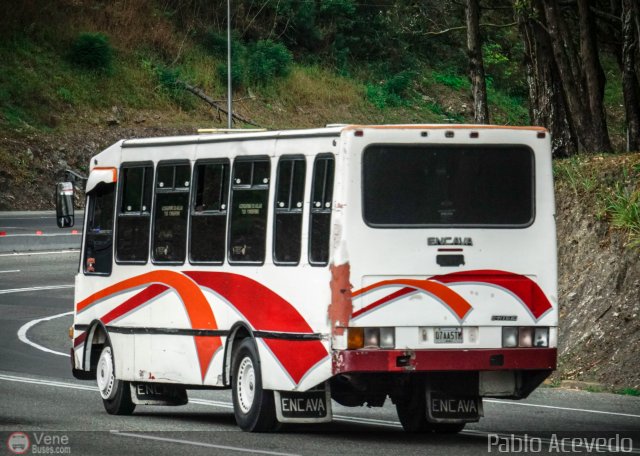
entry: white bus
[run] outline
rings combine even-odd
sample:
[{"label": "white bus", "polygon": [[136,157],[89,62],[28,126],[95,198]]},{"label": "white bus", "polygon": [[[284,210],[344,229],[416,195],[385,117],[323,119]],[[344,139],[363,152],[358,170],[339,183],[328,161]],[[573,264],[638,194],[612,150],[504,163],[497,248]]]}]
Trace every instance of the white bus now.
[{"label": "white bus", "polygon": [[[245,431],[272,431],[284,422],[326,422],[332,419],[331,399],[344,406],[381,406],[390,398],[405,430],[412,432],[456,432],[483,416],[482,397],[525,398],[556,368],[558,312],[554,197],[549,133],[542,128],[465,125],[413,125],[367,126],[351,125],[305,130],[197,135],[120,141],[91,159],[79,273],[76,278],[71,357],[75,377],[96,380],[106,411],[111,414],[130,414],[138,404],[185,405],[188,389],[231,389],[236,422]],[[68,185],[60,185],[60,224],[69,224]]]}]

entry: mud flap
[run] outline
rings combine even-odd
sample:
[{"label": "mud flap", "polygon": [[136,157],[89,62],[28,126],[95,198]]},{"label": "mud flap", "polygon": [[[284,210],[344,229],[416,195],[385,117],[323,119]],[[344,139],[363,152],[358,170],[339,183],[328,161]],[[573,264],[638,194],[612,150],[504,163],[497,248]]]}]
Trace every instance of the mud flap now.
[{"label": "mud flap", "polygon": [[155,383],[130,383],[131,393],[131,398],[134,403],[140,405],[155,405],[176,406],[188,404],[188,396],[185,388],[179,385]]},{"label": "mud flap", "polygon": [[427,389],[427,420],[434,423],[460,423],[475,422],[479,421],[480,417],[484,416],[482,398],[477,396],[467,396],[455,395]]},{"label": "mud flap", "polygon": [[316,389],[304,392],[282,391],[274,391],[276,411],[276,415],[279,422],[288,423],[321,423],[332,421],[331,397],[328,385],[322,389]]}]

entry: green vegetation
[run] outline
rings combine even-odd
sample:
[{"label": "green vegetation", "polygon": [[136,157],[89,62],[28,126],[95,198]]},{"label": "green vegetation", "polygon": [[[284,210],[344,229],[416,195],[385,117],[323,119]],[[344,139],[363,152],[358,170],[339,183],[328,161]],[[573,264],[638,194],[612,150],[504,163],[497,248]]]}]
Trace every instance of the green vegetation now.
[{"label": "green vegetation", "polygon": [[622,388],[624,389],[620,389],[613,391],[617,394],[633,396],[640,397],[640,390],[632,388]]},{"label": "green vegetation", "polygon": [[[354,0],[251,2],[234,2],[232,78],[235,98],[242,101],[243,115],[268,128],[314,127],[329,122],[435,122],[458,123],[471,122],[473,113],[464,30],[428,38],[424,31],[438,31],[437,19],[428,25],[421,18],[453,17],[463,21],[460,7],[433,2],[359,3]],[[93,120],[115,106],[127,110],[155,111],[163,118],[191,117],[196,124],[211,117],[210,107],[185,90],[179,79],[200,89],[223,104],[226,98],[226,17],[223,1],[139,0],[106,6],[90,1],[56,6],[42,0],[35,0],[27,8],[7,10],[0,29],[0,129],[18,132],[32,130],[57,133],[89,119]],[[523,44],[517,27],[485,28],[483,46],[491,123],[513,125],[529,123]],[[613,108],[622,105],[622,90],[616,61],[607,55],[602,59],[607,78],[605,100],[610,114],[609,125],[619,145],[624,132],[624,115]],[[488,22],[509,22],[500,9],[483,13],[492,16]],[[215,121],[224,124],[226,119],[219,117]]]},{"label": "green vegetation", "polygon": [[[465,60],[450,39],[427,41],[422,45],[398,33],[397,18],[381,15],[376,6],[359,5],[352,0],[266,2],[260,11],[251,3],[242,4],[232,39],[234,97],[248,100],[243,114],[262,125],[274,128],[316,126],[329,122],[469,122],[472,104]],[[213,9],[195,20],[202,11],[182,1],[133,0],[123,10],[116,6],[101,10],[91,5],[67,5],[61,10],[39,0],[36,7],[13,11],[1,23],[6,23],[0,46],[0,128],[19,132],[30,130],[58,133],[115,106],[125,109],[161,112],[163,117],[175,112],[199,119],[211,112],[207,106],[177,83],[178,79],[202,89],[210,97],[223,102],[226,97],[226,37],[223,18]],[[529,120],[522,99],[505,89],[519,62],[506,35],[493,34],[485,48],[487,67],[495,82],[489,84],[490,109],[495,123],[522,124]],[[417,13],[411,6],[401,6],[402,11]],[[463,42],[456,34],[454,42]]]},{"label": "green vegetation", "polygon": [[640,192],[636,189],[631,188],[617,181],[611,194],[604,195],[605,210],[609,214],[611,223],[613,227],[625,230],[629,233],[629,240],[630,246],[640,246],[640,205],[639,207]]},{"label": "green vegetation", "polygon": [[565,159],[554,161],[554,176],[560,185],[568,185],[578,198],[588,202],[593,211],[593,215],[598,219],[608,221],[613,228],[626,232],[628,236],[627,246],[632,247],[640,247],[640,157],[633,155],[606,156],[607,167],[603,170],[604,156],[593,156],[578,155]]},{"label": "green vegetation", "polygon": [[72,43],[69,56],[71,62],[78,66],[89,70],[100,71],[108,73],[112,70],[113,50],[106,35],[102,33],[81,33]]}]

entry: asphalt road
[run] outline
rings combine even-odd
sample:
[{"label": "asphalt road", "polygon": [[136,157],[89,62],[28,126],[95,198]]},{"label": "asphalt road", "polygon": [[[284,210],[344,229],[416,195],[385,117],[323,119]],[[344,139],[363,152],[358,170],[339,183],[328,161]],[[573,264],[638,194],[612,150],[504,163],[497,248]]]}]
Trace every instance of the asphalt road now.
[{"label": "asphalt road", "polygon": [[[552,450],[589,453],[591,438],[611,438],[612,447],[597,447],[615,451],[616,433],[620,450],[630,449],[631,453],[640,454],[640,398],[602,393],[592,393],[542,387],[524,401],[485,400],[485,417],[479,423],[470,425],[459,436],[407,435],[400,428],[394,408],[389,402],[382,408],[345,408],[334,403],[334,422],[326,425],[286,426],[277,434],[249,434],[240,431],[235,425],[229,391],[190,391],[190,404],[182,407],[138,407],[132,417],[116,417],[106,414],[93,382],[80,382],[71,377],[68,358],[69,342],[66,333],[71,322],[72,294],[73,277],[78,267],[78,252],[69,252],[18,254],[0,254],[0,452],[12,454],[5,443],[15,431],[25,433],[32,446],[27,454],[33,454],[34,446],[41,451],[68,451],[72,454],[130,455],[155,454],[299,454],[303,455],[412,454],[482,454],[502,452],[528,454],[548,453]],[[499,434],[505,438],[500,440],[493,434]]]},{"label": "asphalt road", "polygon": [[0,212],[0,252],[11,252],[38,251],[50,249],[60,249],[79,248],[84,216],[83,211],[75,210],[75,226],[62,229],[57,227],[54,211],[22,212]]}]

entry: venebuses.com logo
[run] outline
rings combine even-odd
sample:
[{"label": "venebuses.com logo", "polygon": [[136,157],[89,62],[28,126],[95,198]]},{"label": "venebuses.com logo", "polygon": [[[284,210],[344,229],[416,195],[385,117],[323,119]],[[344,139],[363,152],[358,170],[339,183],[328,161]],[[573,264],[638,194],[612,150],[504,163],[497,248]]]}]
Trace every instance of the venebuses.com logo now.
[{"label": "venebuses.com logo", "polygon": [[71,454],[70,440],[68,435],[62,434],[55,434],[43,432],[33,432],[30,439],[29,435],[23,432],[13,432],[7,439],[6,445],[11,453],[20,455],[25,454]]},{"label": "venebuses.com logo", "polygon": [[17,454],[25,454],[29,450],[30,446],[30,440],[27,434],[20,432],[14,432],[8,437],[7,442],[7,447],[12,453]]}]

